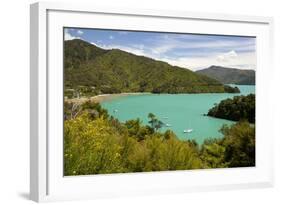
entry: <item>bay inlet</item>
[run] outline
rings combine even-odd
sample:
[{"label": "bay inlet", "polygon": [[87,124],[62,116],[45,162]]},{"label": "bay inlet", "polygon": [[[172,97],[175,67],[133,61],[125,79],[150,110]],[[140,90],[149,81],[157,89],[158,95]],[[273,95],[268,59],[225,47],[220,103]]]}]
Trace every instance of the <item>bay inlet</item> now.
[{"label": "bay inlet", "polygon": [[[209,109],[213,107],[215,103],[218,103],[222,100],[239,95],[246,95],[251,93],[255,93],[255,85],[235,85],[240,89],[241,93],[229,94],[231,93],[219,93],[197,94],[152,94],[132,95],[122,96],[105,101],[101,103],[104,108],[108,110],[109,114],[123,122],[131,119],[135,119],[139,118],[143,124],[148,124],[148,113],[152,113],[156,115],[158,119],[165,123],[168,126],[162,127],[160,131],[164,131],[168,129],[172,130],[180,140],[194,139],[198,144],[202,144],[205,139],[222,137],[222,135],[219,131],[223,124],[232,125],[230,124],[236,123],[232,121],[214,118],[203,115],[207,114]],[[183,132],[188,129],[192,129],[192,132],[188,133]]]}]

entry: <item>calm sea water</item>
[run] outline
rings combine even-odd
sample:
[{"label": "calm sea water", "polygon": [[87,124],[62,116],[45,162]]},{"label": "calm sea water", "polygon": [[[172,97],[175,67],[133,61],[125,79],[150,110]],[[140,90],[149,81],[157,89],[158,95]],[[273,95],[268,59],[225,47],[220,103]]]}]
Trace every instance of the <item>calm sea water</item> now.
[{"label": "calm sea water", "polygon": [[[204,116],[213,105],[220,102],[222,99],[231,98],[236,95],[255,93],[255,86],[240,85],[239,88],[242,93],[236,94],[175,94],[151,94],[131,96],[120,97],[110,101],[103,102],[102,106],[108,110],[110,114],[117,118],[122,122],[125,122],[126,120],[140,118],[144,124],[148,124],[148,120],[147,116],[150,112],[155,114],[162,122],[170,125],[170,127],[165,127],[161,128],[161,132],[169,129],[173,130],[179,138],[183,140],[188,139],[195,139],[199,144],[203,143],[204,139],[222,137],[222,135],[219,131],[223,124],[230,124],[235,123],[231,121]],[[184,133],[184,129],[192,129],[192,133]],[[119,110],[116,112],[113,110]]]}]

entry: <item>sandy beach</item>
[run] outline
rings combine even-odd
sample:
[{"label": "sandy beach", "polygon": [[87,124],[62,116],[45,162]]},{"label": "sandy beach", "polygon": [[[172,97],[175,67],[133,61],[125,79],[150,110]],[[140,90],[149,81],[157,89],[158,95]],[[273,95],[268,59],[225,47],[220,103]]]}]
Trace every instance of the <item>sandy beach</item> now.
[{"label": "sandy beach", "polygon": [[83,103],[87,101],[91,101],[95,102],[100,103],[107,101],[109,101],[119,97],[127,96],[132,95],[142,95],[149,94],[151,93],[143,92],[137,92],[135,93],[127,93],[109,94],[103,94],[91,97],[83,97],[79,98],[65,99],[66,102],[79,103],[77,104]]}]

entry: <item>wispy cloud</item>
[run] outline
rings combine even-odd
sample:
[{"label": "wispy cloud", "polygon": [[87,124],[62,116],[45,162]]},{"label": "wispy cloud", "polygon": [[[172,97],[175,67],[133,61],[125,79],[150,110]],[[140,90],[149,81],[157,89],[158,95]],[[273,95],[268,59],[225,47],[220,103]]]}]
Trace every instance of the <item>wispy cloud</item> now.
[{"label": "wispy cloud", "polygon": [[[178,50],[182,50],[182,56],[186,50],[194,50],[192,51],[200,50],[200,52],[205,52],[214,53],[220,51],[218,50],[223,50],[227,51],[231,50],[246,51],[254,50],[255,48],[255,41],[251,40],[247,41],[227,40],[226,38],[222,39],[206,39],[202,40],[202,36],[189,35],[184,37],[183,35],[177,36],[162,35],[164,36],[151,43],[153,51],[153,52],[157,54],[164,54],[169,52],[170,51]],[[181,52],[175,51],[179,54]],[[181,39],[185,38],[185,40]]]},{"label": "wispy cloud", "polygon": [[220,62],[227,62],[232,60],[238,57],[237,53],[233,50],[226,53],[224,53],[222,54],[217,56],[217,60]]},{"label": "wispy cloud", "polygon": [[77,39],[81,39],[81,37],[75,36],[71,34],[69,29],[65,29],[64,32],[64,40],[68,41],[69,40]]},{"label": "wispy cloud", "polygon": [[108,45],[102,44],[94,44],[104,49],[118,49],[135,54],[141,56],[146,56],[158,60],[164,61],[172,65],[187,68],[193,70],[197,70],[201,69],[206,68],[212,65],[219,65],[229,67],[234,67],[242,69],[255,69],[255,53],[251,52],[241,53],[238,55],[234,50],[224,53],[216,53],[209,55],[203,55],[194,56],[192,55],[188,57],[171,57],[163,55],[159,55],[159,53],[155,52],[154,47],[147,47],[141,44],[137,45],[127,46],[115,44]]},{"label": "wispy cloud", "polygon": [[78,30],[77,33],[79,35],[83,35],[84,32],[82,30]]},{"label": "wispy cloud", "polygon": [[81,35],[78,35],[79,30],[83,31],[83,39],[105,49],[119,49],[138,55],[146,56],[152,58],[168,62],[170,64],[196,70],[208,67],[212,65],[219,65],[229,67],[235,67],[243,69],[255,69],[256,65],[255,47],[256,45],[255,38],[247,37],[228,36],[210,35],[190,34],[159,33],[143,32],[121,31],[87,29],[75,29],[70,32],[65,32],[65,38],[69,40],[82,37]]},{"label": "wispy cloud", "polygon": [[[227,57],[228,59],[223,61],[220,59],[218,59],[218,56],[214,55],[209,56],[205,57],[189,57],[183,58],[185,57],[179,58],[166,58],[158,59],[168,62],[169,64],[178,66],[188,68],[192,70],[198,70],[209,67],[209,66],[213,65],[217,65],[242,69],[256,69],[255,54],[256,53],[242,53],[238,55],[236,56],[238,57]],[[231,51],[227,53],[229,54]]]}]

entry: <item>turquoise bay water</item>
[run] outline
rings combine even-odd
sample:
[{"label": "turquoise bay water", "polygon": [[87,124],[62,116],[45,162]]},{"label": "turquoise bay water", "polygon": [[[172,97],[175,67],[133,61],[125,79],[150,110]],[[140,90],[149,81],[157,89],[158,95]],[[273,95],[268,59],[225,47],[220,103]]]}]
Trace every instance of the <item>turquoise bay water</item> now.
[{"label": "turquoise bay water", "polygon": [[[246,95],[251,93],[255,93],[255,86],[238,85],[241,93],[237,94],[230,94],[226,93],[218,94],[155,94],[135,95],[119,97],[109,101],[103,102],[102,106],[108,110],[111,115],[117,118],[122,122],[132,119],[140,118],[144,124],[148,124],[148,120],[147,116],[150,112],[156,115],[163,122],[170,125],[170,127],[165,127],[161,128],[161,132],[169,129],[173,130],[179,138],[183,140],[190,139],[195,139],[199,144],[203,143],[204,139],[220,137],[223,135],[218,131],[224,123],[229,125],[235,122],[231,121],[204,116],[213,105],[220,102],[222,99],[231,98],[236,95]],[[192,133],[184,133],[184,129],[193,129]],[[119,110],[116,112],[113,110]]]}]

